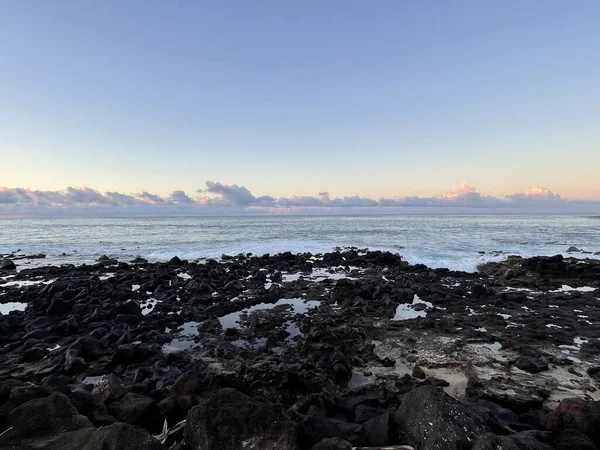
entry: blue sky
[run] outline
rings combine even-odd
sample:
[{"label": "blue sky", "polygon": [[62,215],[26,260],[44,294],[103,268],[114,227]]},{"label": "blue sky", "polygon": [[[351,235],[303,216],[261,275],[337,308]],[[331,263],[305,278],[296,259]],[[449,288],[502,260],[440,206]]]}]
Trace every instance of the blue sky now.
[{"label": "blue sky", "polygon": [[326,190],[333,197],[358,196],[376,199],[403,196],[431,197],[465,182],[490,196],[503,197],[540,185],[568,199],[600,199],[600,26],[600,3],[596,1],[409,1],[252,1],[69,1],[47,2],[20,0],[0,4],[0,187],[55,191],[71,186],[129,194],[146,191],[166,197],[176,189],[192,195],[210,180],[247,187],[255,196],[314,196]]}]

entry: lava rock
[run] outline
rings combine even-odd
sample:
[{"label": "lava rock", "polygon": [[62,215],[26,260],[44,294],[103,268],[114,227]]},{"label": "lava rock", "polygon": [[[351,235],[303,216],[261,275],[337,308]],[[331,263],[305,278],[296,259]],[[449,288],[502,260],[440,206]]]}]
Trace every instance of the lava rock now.
[{"label": "lava rock", "polygon": [[92,390],[92,395],[97,403],[104,403],[112,400],[116,400],[122,397],[127,393],[127,389],[123,385],[121,381],[114,375],[110,374],[111,375],[106,375],[95,384]]},{"label": "lava rock", "polygon": [[6,418],[6,424],[9,431],[3,434],[0,440],[0,447],[5,449],[4,444],[10,443],[10,448],[29,448],[30,442],[38,439],[45,440],[52,436],[84,428],[92,427],[91,422],[84,416],[79,414],[75,407],[71,404],[67,396],[59,393],[54,393],[48,397],[29,401],[11,411]]},{"label": "lava rock", "polygon": [[517,434],[509,436],[497,436],[491,433],[487,433],[478,437],[472,449],[473,450],[496,450],[500,449],[505,450],[552,450],[552,447],[535,439],[533,436],[521,436]]},{"label": "lava rock", "polygon": [[339,438],[326,438],[315,444],[309,450],[352,450],[352,445],[350,442],[343,440]]},{"label": "lava rock", "polygon": [[415,365],[412,372],[412,377],[424,380],[426,377],[426,375],[419,365]]},{"label": "lava rock", "polygon": [[402,396],[400,405],[395,415],[396,421],[410,443],[421,450],[437,450],[441,449],[454,450],[460,450],[471,447],[478,436],[488,430],[483,419],[456,400],[434,387],[425,385],[415,389]]},{"label": "lava rock", "polygon": [[56,439],[50,442],[47,449],[74,450],[164,450],[168,449],[152,436],[145,432],[128,424],[122,423],[116,423],[99,428],[89,428],[62,434]]},{"label": "lava rock", "polygon": [[191,409],[188,414],[185,429],[185,440],[190,450],[214,450],[239,449],[243,447],[288,450],[297,450],[294,427],[282,406],[253,399],[238,391],[228,388],[220,390]]},{"label": "lava rock", "polygon": [[598,448],[588,436],[579,430],[571,429],[567,429],[562,433],[554,443],[554,447],[558,450],[597,450]]},{"label": "lava rock", "polygon": [[133,393],[127,393],[118,400],[111,403],[108,407],[109,412],[120,421],[144,428],[153,433],[158,435],[161,431],[164,422],[164,418],[157,404],[151,398],[141,395]]},{"label": "lava rock", "polygon": [[0,261],[0,270],[14,270],[16,269],[16,265],[15,264],[12,260],[8,259],[3,259],[1,260]]},{"label": "lava rock", "polygon": [[384,446],[389,443],[390,415],[388,412],[384,412],[384,413],[365,422],[363,426],[363,433],[367,441],[369,446],[373,447]]},{"label": "lava rock", "polygon": [[301,422],[296,425],[296,434],[298,443],[301,448],[308,448],[325,438],[337,437],[341,438],[345,438],[345,433],[338,427],[336,423],[328,419],[322,413],[310,414],[312,409],[319,409],[313,406],[309,410],[309,415]]},{"label": "lava rock", "polygon": [[544,417],[542,424],[549,430],[557,433],[561,433],[568,429],[574,429],[584,433],[590,437],[596,445],[600,445],[600,401],[588,401],[576,398],[564,399],[555,410]]},{"label": "lava rock", "polygon": [[520,369],[532,373],[538,373],[542,371],[548,370],[548,364],[544,359],[528,356],[520,356],[515,363],[515,366]]}]

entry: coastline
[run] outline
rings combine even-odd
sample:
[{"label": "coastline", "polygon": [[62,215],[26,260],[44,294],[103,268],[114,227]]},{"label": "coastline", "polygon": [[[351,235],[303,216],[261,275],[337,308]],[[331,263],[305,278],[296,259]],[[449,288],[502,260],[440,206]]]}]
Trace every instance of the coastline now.
[{"label": "coastline", "polygon": [[[281,419],[296,438],[281,443],[269,427],[252,432],[241,425],[234,437],[240,442],[256,439],[255,448],[310,448],[326,438],[344,439],[357,448],[404,444],[426,449],[438,439],[465,440],[477,446],[482,436],[533,440],[555,447],[562,431],[546,419],[566,398],[600,401],[597,383],[600,372],[600,261],[561,257],[513,258],[487,263],[474,273],[407,264],[399,255],[385,252],[348,249],[324,254],[286,253],[256,257],[243,255],[199,262],[182,261],[125,263],[106,258],[91,265],[44,266],[12,272],[0,272],[0,304],[11,304],[14,311],[0,316],[2,339],[0,427],[0,443],[30,443],[17,413],[30,402],[57,401],[55,393],[64,394],[74,409],[70,415],[86,417],[86,437],[122,422],[146,430],[134,439],[163,434],[164,419],[171,430],[184,419],[188,422],[166,438],[167,445],[196,442],[195,429],[201,428],[210,438],[221,439],[194,407],[208,408],[236,403],[258,403]],[[460,409],[469,420],[454,422],[451,417],[420,417],[409,405],[425,401],[435,410]],[[47,440],[65,438],[50,425],[40,436]],[[132,412],[126,403],[138,405]]]}]

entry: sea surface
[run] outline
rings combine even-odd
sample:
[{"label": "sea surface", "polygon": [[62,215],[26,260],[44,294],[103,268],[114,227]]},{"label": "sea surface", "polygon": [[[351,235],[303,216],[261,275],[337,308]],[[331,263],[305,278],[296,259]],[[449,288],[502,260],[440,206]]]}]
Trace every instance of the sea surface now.
[{"label": "sea surface", "polygon": [[0,220],[0,254],[15,252],[30,254],[45,253],[46,260],[20,261],[20,268],[46,264],[91,263],[103,254],[126,261],[138,256],[154,261],[165,261],[176,255],[183,259],[219,258],[224,254],[252,253],[256,255],[283,252],[327,252],[336,247],[355,246],[361,248],[388,250],[399,253],[410,263],[422,263],[432,267],[446,267],[457,270],[474,271],[477,265],[486,261],[504,259],[509,253],[526,256],[564,254],[570,245],[591,252],[600,252],[600,216],[534,215],[400,215],[396,216],[271,216],[108,219],[30,219]]}]

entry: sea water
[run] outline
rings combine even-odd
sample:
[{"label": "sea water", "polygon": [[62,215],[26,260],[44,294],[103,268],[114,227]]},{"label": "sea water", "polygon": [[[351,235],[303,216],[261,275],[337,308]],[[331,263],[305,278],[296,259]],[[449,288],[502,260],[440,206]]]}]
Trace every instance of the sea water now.
[{"label": "sea water", "polygon": [[[176,255],[183,259],[220,258],[222,254],[252,253],[256,255],[283,252],[329,252],[335,247],[353,246],[375,250],[387,250],[399,253],[410,263],[422,263],[430,266],[472,271],[482,262],[503,259],[509,254],[526,256],[564,254],[570,245],[591,252],[600,252],[600,216],[548,215],[400,215],[396,216],[269,216],[106,219],[0,219],[0,253],[16,252],[30,254],[45,253],[46,260],[16,261],[23,267],[45,264],[91,263],[104,254],[126,261],[138,256],[154,261],[165,261]],[[597,259],[600,255],[584,255]]]}]

